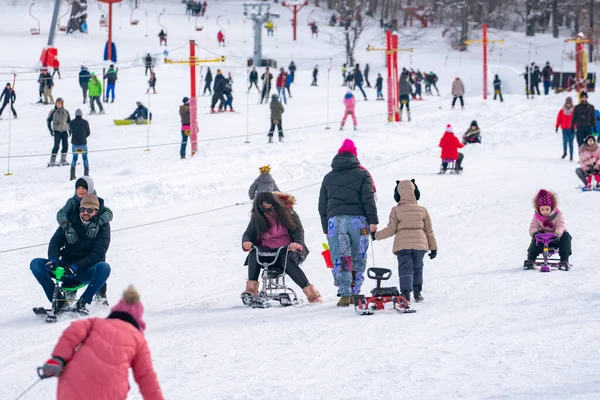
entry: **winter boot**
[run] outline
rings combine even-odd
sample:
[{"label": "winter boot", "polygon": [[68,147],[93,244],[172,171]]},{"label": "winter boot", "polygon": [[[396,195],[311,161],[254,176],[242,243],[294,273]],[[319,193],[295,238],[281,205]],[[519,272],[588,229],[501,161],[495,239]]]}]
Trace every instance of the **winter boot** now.
[{"label": "winter boot", "polygon": [[422,302],[424,299],[421,294],[422,289],[422,285],[413,285],[413,289],[414,299],[416,303]]},{"label": "winter boot", "polygon": [[337,304],[337,307],[349,307],[354,302],[353,297],[354,296],[341,296],[340,299]]},{"label": "winter boot", "polygon": [[563,159],[567,156],[567,152],[564,152],[561,158],[562,159]]},{"label": "winter boot", "polygon": [[586,178],[587,184],[585,186],[586,189],[591,189],[592,180],[592,176],[590,175],[589,174]]},{"label": "winter boot", "polygon": [[525,270],[529,270],[534,268],[534,262],[530,260],[525,260],[524,262],[523,269]]},{"label": "winter boot", "polygon": [[311,284],[302,289],[307,298],[310,303],[321,303],[323,302],[322,298],[320,294],[316,289],[313,284]]},{"label": "winter boot", "polygon": [[399,121],[402,121],[402,110],[400,110],[399,113]]},{"label": "winter boot", "polygon": [[410,123],[411,120],[411,115],[410,110],[407,110],[407,118]]},{"label": "winter boot", "polygon": [[82,315],[86,316],[89,315],[89,312],[86,307],[86,303],[80,300],[76,303],[75,310],[75,311]]},{"label": "winter boot", "polygon": [[283,135],[279,135],[279,142],[283,142],[284,140],[284,139]]},{"label": "winter boot", "polygon": [[48,162],[48,167],[52,166],[56,166],[57,165],[56,162],[56,156],[57,156],[56,154],[52,154],[51,157],[49,164]]},{"label": "winter boot", "polygon": [[401,292],[401,296],[405,298],[407,302],[409,302],[410,304],[411,298],[411,292],[409,291],[404,291],[406,292]]},{"label": "winter boot", "polygon": [[211,113],[215,113],[214,107],[213,106],[210,110]]},{"label": "winter boot", "polygon": [[97,293],[94,297],[94,301],[97,303],[101,304],[103,306],[108,307],[109,305],[109,303],[106,296],[106,293],[102,294],[101,293]]},{"label": "winter boot", "polygon": [[358,126],[354,125],[354,131],[357,131],[357,127]]},{"label": "winter boot", "polygon": [[268,143],[273,143],[273,138],[270,134],[269,136]]},{"label": "winter boot", "polygon": [[76,179],[75,172],[76,174],[76,168],[75,166],[71,166],[70,173],[70,179],[71,181]]},{"label": "winter boot", "polygon": [[259,282],[254,280],[250,280],[246,281],[246,288],[244,292],[242,293],[248,293],[252,295],[253,296],[258,296],[259,286]]},{"label": "winter boot", "polygon": [[84,166],[84,176],[89,176],[89,166]]},{"label": "winter boot", "polygon": [[62,166],[70,165],[69,164],[67,161],[67,154],[65,153],[61,153],[61,157],[60,164]]}]

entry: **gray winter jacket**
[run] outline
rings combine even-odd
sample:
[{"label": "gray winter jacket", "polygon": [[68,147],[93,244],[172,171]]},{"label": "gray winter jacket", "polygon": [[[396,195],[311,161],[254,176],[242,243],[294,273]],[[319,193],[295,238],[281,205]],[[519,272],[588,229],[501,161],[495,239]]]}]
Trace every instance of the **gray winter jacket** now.
[{"label": "gray winter jacket", "polygon": [[405,95],[410,96],[412,92],[412,90],[410,82],[407,80],[401,79],[399,83],[399,95]]},{"label": "gray winter jacket", "polygon": [[274,180],[270,174],[265,172],[266,173],[261,173],[250,187],[248,193],[250,200],[254,200],[257,193],[262,192],[278,192],[280,191],[277,185]]},{"label": "gray winter jacket", "polygon": [[49,113],[47,120],[48,129],[59,132],[67,132],[69,129],[69,125],[71,121],[70,114],[66,109],[62,108],[55,108]]}]

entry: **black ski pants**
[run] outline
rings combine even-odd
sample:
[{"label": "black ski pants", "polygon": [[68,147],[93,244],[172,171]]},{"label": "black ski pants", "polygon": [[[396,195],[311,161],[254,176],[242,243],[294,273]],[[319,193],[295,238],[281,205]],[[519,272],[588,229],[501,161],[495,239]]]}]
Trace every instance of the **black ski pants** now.
[{"label": "black ski pants", "polygon": [[203,95],[205,94],[207,90],[212,96],[213,92],[211,88],[211,81],[206,81],[205,87],[204,87],[203,91]]},{"label": "black ski pants", "polygon": [[[455,163],[455,168],[460,170],[464,157],[463,153],[458,152],[458,157]],[[447,169],[448,163],[444,162],[442,162],[442,167],[444,171]]]},{"label": "black ski pants", "polygon": [[[0,116],[1,116],[5,108],[9,103],[10,102],[4,102],[1,108],[0,109]],[[17,117],[17,114],[14,108],[14,103],[11,102],[10,107],[12,112],[15,117]]]},{"label": "black ski pants", "polygon": [[90,99],[90,103],[91,111],[94,112],[95,112],[94,103],[96,102],[99,108],[100,113],[102,110],[103,112],[103,107],[100,98],[100,96],[91,96]]},{"label": "black ski pants", "polygon": [[83,102],[85,105],[87,97],[88,93],[88,84],[86,83],[81,83],[80,86],[82,90],[83,98]]},{"label": "black ski pants", "polygon": [[216,104],[218,100],[219,102],[219,108],[224,108],[225,106],[224,93],[223,91],[215,91],[213,95],[211,105],[211,109],[215,109],[214,108]]},{"label": "black ski pants", "polygon": [[257,88],[258,92],[261,93],[261,91],[257,84],[257,81],[255,80],[251,80],[250,83],[250,87],[249,85],[248,91],[250,91],[252,89],[253,85]]},{"label": "black ski pants", "polygon": [[[572,253],[571,244],[571,240],[572,238],[569,232],[564,232],[564,234],[557,240],[550,245],[553,247],[558,247],[561,262],[562,261],[568,261],[569,257]],[[542,253],[544,248],[542,243],[536,245],[535,234],[532,238],[528,251],[527,259],[530,261],[535,261],[536,258]]]},{"label": "black ski pants", "polygon": [[461,104],[461,107],[464,107],[464,103],[463,96],[461,95],[457,96],[454,96],[452,102],[452,107],[454,107],[457,99],[459,99]]},{"label": "black ski pants", "polygon": [[[299,287],[303,289],[309,285],[308,279],[300,267],[300,259],[298,254],[290,251],[291,252],[287,252],[287,263],[285,272]],[[248,279],[255,281],[259,279],[261,266],[257,263],[255,249],[249,253],[248,262]],[[271,268],[277,268],[283,271],[286,256],[286,252],[282,250],[275,264]]]},{"label": "black ski pants", "polygon": [[278,130],[279,137],[283,137],[282,122],[281,120],[273,120],[272,118],[270,129],[268,135],[270,137],[272,137],[276,126],[277,126]]},{"label": "black ski pants", "polygon": [[592,133],[592,128],[590,127],[578,127],[576,131],[576,137],[578,145],[578,149],[583,144],[584,144],[585,139],[588,135]]},{"label": "black ski pants", "polygon": [[261,101],[261,105],[264,101],[268,102],[269,100],[269,96],[271,88],[270,85],[264,85],[262,90]]},{"label": "black ski pants", "polygon": [[54,142],[54,146],[52,150],[52,155],[56,155],[58,151],[60,145],[62,144],[61,153],[65,155],[68,151],[68,132],[64,132],[54,131],[54,136],[53,134]]},{"label": "black ski pants", "polygon": [[145,68],[145,75],[149,74],[148,73],[148,72],[152,72],[152,66],[150,65],[146,65]]}]

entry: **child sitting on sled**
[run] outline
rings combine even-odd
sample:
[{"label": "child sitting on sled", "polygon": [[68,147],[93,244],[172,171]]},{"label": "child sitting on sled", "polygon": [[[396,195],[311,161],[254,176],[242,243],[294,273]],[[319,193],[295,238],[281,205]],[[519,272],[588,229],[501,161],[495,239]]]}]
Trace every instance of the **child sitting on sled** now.
[{"label": "child sitting on sled", "polygon": [[533,199],[534,215],[530,224],[529,233],[532,238],[528,251],[527,258],[524,263],[524,269],[532,268],[535,261],[538,256],[543,250],[543,243],[536,244],[535,234],[549,233],[553,233],[558,236],[551,244],[552,247],[558,247],[560,258],[559,266],[568,266],[569,258],[571,254],[571,236],[567,231],[564,218],[562,212],[557,208],[558,202],[556,195],[553,192],[541,189]]},{"label": "child sitting on sled", "polygon": [[462,171],[462,163],[464,156],[462,153],[458,152],[458,148],[463,148],[464,146],[453,133],[453,129],[450,124],[448,124],[444,134],[440,141],[439,146],[442,150],[441,152],[442,166],[441,170],[445,173],[447,169],[448,164],[449,163],[443,160],[451,160],[455,161],[455,165],[456,171]]},{"label": "child sitting on sled", "polygon": [[464,144],[481,143],[481,132],[480,128],[479,128],[476,120],[473,120],[469,128],[465,133],[462,138],[462,143]]},{"label": "child sitting on sled", "polygon": [[585,143],[581,145],[579,150],[580,166],[576,171],[577,174],[584,183],[586,189],[592,189],[592,178],[594,178],[596,182],[596,188],[600,190],[600,147],[596,142],[596,138],[590,134],[585,138]]}]

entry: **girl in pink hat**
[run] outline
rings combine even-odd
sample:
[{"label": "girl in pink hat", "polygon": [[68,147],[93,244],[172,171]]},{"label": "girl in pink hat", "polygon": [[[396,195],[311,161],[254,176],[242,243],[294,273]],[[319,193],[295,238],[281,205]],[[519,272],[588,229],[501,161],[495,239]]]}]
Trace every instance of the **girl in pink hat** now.
[{"label": "girl in pink hat", "polygon": [[341,122],[340,130],[343,130],[347,117],[351,115],[353,122],[354,126],[354,130],[357,130],[357,120],[355,115],[355,111],[356,99],[353,95],[351,90],[349,88],[343,100],[345,107],[344,115]]},{"label": "girl in pink hat", "polygon": [[143,317],[143,307],[137,291],[131,286],[124,293],[122,299],[114,306],[106,319],[90,318],[73,322],[63,333],[52,353],[52,357],[44,365],[39,373],[41,378],[59,377],[57,392],[57,398],[63,400],[126,400],[129,391],[128,374],[129,367],[133,368],[133,374],[144,400],[164,400],[153,365],[149,349],[143,333],[146,327]]},{"label": "girl in pink hat", "polygon": [[534,215],[530,224],[529,233],[532,238],[528,251],[527,259],[524,263],[524,269],[531,269],[536,258],[543,250],[543,244],[536,244],[535,235],[542,233],[555,233],[557,237],[551,246],[559,248],[560,261],[559,265],[564,266],[568,266],[569,258],[571,254],[571,237],[567,230],[564,218],[562,213],[558,208],[558,200],[554,192],[541,189],[533,199]]}]

